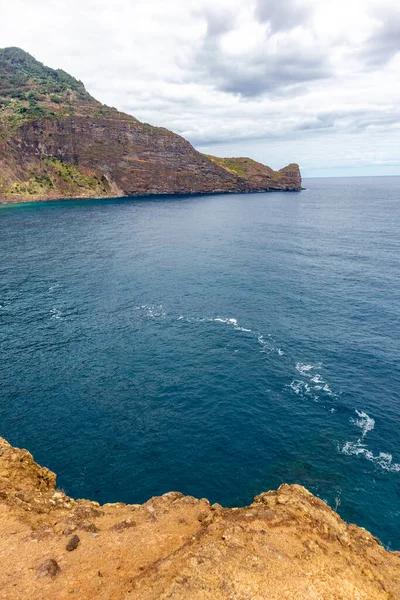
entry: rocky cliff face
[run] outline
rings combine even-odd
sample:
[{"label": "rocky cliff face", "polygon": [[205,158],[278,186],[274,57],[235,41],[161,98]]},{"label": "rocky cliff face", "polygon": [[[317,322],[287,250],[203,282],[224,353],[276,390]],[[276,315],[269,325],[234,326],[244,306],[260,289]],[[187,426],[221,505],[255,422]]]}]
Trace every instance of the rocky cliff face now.
[{"label": "rocky cliff face", "polygon": [[331,600],[394,600],[400,598],[400,553],[387,551],[364,529],[344,523],[334,511],[299,485],[283,485],[277,490],[258,495],[250,506],[230,509],[175,492],[151,499],[143,505],[109,504],[102,505],[86,500],[75,500],[55,488],[56,478],[52,472],[37,465],[28,451],[14,448],[0,437],[0,597],[9,600],[61,600],[75,598],[82,600],[167,600]]},{"label": "rocky cliff face", "polygon": [[0,49],[0,201],[18,201],[64,197],[106,197],[130,195],[208,193],[219,192],[246,192],[276,190],[301,190],[301,178],[298,165],[294,164],[277,171],[249,159],[221,159],[200,154],[186,140],[166,129],[150,126],[114,109],[102,105],[87,93],[82,83],[60,70],[56,71],[44,66],[28,54],[17,48]]}]

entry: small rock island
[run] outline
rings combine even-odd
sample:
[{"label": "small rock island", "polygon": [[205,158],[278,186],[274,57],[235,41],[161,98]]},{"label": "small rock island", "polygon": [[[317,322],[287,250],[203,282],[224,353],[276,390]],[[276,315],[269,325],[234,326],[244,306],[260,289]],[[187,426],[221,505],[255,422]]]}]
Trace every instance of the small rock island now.
[{"label": "small rock island", "polygon": [[100,103],[89,94],[82,83],[63,71],[49,68],[21,49],[10,47],[0,50],[0,202],[17,202],[66,198],[98,198],[168,194],[179,194],[257,192],[277,190],[296,191],[301,190],[301,176],[298,164],[291,164],[277,171],[248,158],[219,158],[202,154],[183,138],[165,128],[152,126]]}]

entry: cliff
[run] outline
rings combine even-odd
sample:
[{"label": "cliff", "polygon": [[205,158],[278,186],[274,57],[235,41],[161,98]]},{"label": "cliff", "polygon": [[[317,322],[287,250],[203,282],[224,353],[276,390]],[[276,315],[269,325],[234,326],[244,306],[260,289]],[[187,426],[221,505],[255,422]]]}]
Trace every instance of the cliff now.
[{"label": "cliff", "polygon": [[170,598],[177,600],[296,600],[394,600],[400,598],[400,553],[386,551],[370,533],[354,525],[348,525],[322,501],[298,485],[283,485],[277,490],[258,495],[250,506],[230,509],[175,492],[151,499],[143,505],[109,504],[102,505],[88,500],[74,500],[56,488],[56,475],[36,464],[28,451],[14,448],[0,437],[0,553],[2,568],[0,572],[0,597],[9,600],[58,600],[70,598],[116,600],[160,600]]},{"label": "cliff", "polygon": [[0,49],[0,202],[14,202],[72,197],[106,197],[159,194],[181,194],[227,192],[246,192],[301,189],[301,178],[298,165],[292,164],[278,171],[246,158],[222,159],[201,154],[185,139],[164,128],[153,127],[115,109],[103,105],[88,94],[83,84],[64,72],[47,67],[19,48]]}]

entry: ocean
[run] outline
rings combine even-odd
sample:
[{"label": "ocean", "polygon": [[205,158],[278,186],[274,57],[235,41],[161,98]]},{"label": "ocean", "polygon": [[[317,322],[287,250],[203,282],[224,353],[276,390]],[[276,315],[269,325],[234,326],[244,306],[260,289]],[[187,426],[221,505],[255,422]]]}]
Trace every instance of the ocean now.
[{"label": "ocean", "polygon": [[300,483],[329,503],[347,521],[368,528],[388,548],[400,550],[400,268],[400,178],[305,179],[303,192],[52,202],[0,207],[0,435],[16,446],[28,448],[37,461],[58,473],[58,486],[74,497],[86,497],[103,502],[141,503],[152,496],[175,490],[229,506],[249,504],[255,495],[286,483]]}]

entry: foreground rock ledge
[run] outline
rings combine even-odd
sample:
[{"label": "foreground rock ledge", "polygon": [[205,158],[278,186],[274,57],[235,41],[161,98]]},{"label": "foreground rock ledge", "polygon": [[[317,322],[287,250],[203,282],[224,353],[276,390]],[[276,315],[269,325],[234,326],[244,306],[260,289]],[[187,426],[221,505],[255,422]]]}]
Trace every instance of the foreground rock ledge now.
[{"label": "foreground rock ledge", "polygon": [[249,507],[229,509],[175,492],[151,499],[143,505],[108,504],[102,505],[86,500],[73,500],[55,488],[56,475],[35,463],[30,452],[14,448],[0,437],[0,598],[21,600],[94,599],[114,600],[118,599],[253,600],[335,600],[400,599],[400,552],[387,552],[369,532],[354,525],[348,525],[322,501],[298,485],[282,485],[278,490],[260,494]]}]

